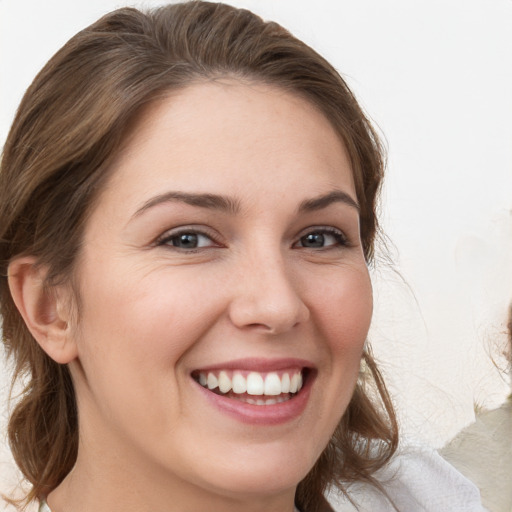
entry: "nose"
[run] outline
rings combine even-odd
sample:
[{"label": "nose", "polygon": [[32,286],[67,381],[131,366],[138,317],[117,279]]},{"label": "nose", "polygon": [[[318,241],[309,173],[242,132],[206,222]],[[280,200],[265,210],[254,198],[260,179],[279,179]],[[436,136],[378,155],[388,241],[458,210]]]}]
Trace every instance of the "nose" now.
[{"label": "nose", "polygon": [[229,314],[232,324],[241,329],[257,329],[269,334],[279,334],[287,331],[309,319],[310,313],[309,309],[301,297],[299,280],[287,266],[282,257],[274,256],[251,258],[236,276],[237,281],[233,288],[234,293],[229,308]]}]

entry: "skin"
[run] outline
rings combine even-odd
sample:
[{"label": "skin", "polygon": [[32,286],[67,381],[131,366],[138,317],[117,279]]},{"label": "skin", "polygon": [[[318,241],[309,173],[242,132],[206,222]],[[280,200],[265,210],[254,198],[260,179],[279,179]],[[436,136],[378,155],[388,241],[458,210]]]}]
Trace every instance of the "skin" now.
[{"label": "skin", "polygon": [[[145,112],[132,132],[89,218],[75,276],[81,302],[78,323],[70,328],[71,318],[65,321],[70,367],[75,384],[80,415],[80,445],[76,468],[47,499],[53,512],[110,511],[292,511],[295,490],[323,450],[351,397],[372,312],[371,286],[360,242],[358,208],[339,197],[313,209],[298,211],[301,203],[338,191],[357,201],[347,151],[326,118],[305,100],[266,85],[224,81],[196,84],[155,103]],[[306,359],[316,371],[306,408],[299,416],[278,425],[250,425],[230,416],[205,399],[191,371],[241,358],[273,359],[292,357]],[[199,206],[175,199],[166,201],[155,200],[168,192],[224,195],[237,210]],[[185,249],[174,245],[181,227],[187,233],[201,232],[198,249]],[[308,233],[323,241],[319,246],[307,247]]]}]

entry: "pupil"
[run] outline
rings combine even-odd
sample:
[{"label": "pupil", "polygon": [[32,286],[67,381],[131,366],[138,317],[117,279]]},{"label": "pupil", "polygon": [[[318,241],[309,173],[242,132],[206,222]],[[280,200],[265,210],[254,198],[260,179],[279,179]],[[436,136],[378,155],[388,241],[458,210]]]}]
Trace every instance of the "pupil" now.
[{"label": "pupil", "polygon": [[310,233],[303,238],[303,246],[310,247],[323,247],[324,245],[324,235],[320,233]]},{"label": "pupil", "polygon": [[193,248],[197,247],[198,239],[198,238],[196,234],[182,234],[175,240],[173,245],[176,246],[184,248]]}]

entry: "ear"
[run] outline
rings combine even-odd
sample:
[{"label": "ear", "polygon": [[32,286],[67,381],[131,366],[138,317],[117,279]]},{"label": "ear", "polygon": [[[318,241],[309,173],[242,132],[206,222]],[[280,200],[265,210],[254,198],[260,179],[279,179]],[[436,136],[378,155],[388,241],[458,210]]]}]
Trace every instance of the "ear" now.
[{"label": "ear", "polygon": [[47,270],[36,265],[36,259],[31,256],[17,258],[10,263],[8,271],[8,282],[12,297],[29,330],[41,347],[52,359],[61,364],[69,363],[77,357],[77,347],[72,332],[70,318],[71,310],[71,294],[62,286],[49,289],[44,285]]}]

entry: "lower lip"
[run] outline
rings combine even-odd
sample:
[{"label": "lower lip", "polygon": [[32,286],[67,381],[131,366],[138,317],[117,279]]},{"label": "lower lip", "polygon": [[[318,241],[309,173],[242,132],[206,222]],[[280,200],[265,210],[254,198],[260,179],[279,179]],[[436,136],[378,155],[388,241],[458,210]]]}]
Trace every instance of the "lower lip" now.
[{"label": "lower lip", "polygon": [[268,405],[255,405],[222,396],[214,393],[205,388],[195,381],[194,382],[200,391],[210,403],[223,412],[243,423],[257,425],[277,425],[287,423],[300,416],[303,412],[307,405],[310,395],[311,388],[314,380],[314,375],[310,372],[302,389],[294,396],[290,399],[284,402]]}]

